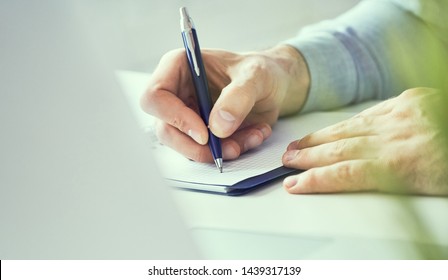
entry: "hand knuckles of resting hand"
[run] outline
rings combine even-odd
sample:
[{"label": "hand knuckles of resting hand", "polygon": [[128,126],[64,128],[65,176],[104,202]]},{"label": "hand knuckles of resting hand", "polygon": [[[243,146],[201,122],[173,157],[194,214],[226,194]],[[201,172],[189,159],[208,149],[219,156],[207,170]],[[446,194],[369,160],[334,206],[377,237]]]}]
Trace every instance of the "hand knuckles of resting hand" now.
[{"label": "hand knuckles of resting hand", "polygon": [[358,178],[356,177],[361,175],[360,174],[356,174],[353,164],[340,164],[336,169],[336,175],[339,181],[342,182],[346,182],[350,183],[356,181],[355,178]]},{"label": "hand knuckles of resting hand", "polygon": [[330,131],[330,134],[337,137],[339,135],[348,128],[348,124],[347,121],[343,121],[333,126]]},{"label": "hand knuckles of resting hand", "polygon": [[334,149],[331,150],[331,156],[335,158],[341,158],[341,159],[345,157],[349,151],[348,150],[348,144],[346,140],[340,140],[336,142],[335,145]]},{"label": "hand knuckles of resting hand", "polygon": [[430,88],[419,87],[415,88],[411,88],[404,91],[398,96],[401,97],[408,99],[408,98],[410,99],[428,94],[428,93],[432,93],[437,91],[436,89]]}]

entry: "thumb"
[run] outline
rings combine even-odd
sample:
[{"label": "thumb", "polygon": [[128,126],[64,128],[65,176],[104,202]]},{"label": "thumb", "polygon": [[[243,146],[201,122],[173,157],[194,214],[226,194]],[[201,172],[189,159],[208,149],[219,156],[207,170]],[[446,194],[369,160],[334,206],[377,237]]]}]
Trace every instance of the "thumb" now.
[{"label": "thumb", "polygon": [[231,135],[239,128],[241,124],[252,109],[256,100],[256,87],[253,86],[253,81],[249,80],[243,81],[233,81],[223,89],[210,114],[209,123],[209,127],[213,134],[221,138],[225,138]]}]

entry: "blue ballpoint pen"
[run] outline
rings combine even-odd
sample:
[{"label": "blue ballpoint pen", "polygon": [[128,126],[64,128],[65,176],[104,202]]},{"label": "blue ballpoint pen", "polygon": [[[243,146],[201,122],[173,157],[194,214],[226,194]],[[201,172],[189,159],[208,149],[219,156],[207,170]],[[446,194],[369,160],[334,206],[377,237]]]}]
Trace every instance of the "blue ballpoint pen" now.
[{"label": "blue ballpoint pen", "polygon": [[[203,63],[196,31],[193,22],[188,13],[186,7],[181,7],[180,12],[181,18],[180,22],[181,26],[183,40],[190,70],[194,84],[199,105],[200,115],[208,128],[209,123],[209,117],[212,106],[211,97],[209,93],[208,84],[204,66]],[[208,144],[212,153],[212,155],[216,165],[222,174],[223,166],[221,144],[220,139],[217,137],[208,129],[209,139]]]}]

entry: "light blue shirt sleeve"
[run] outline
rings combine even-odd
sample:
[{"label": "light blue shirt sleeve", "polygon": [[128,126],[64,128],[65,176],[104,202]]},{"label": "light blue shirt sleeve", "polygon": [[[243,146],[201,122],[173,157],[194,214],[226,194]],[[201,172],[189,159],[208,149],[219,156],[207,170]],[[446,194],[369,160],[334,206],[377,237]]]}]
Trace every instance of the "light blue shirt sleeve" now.
[{"label": "light blue shirt sleeve", "polygon": [[365,0],[346,13],[333,20],[323,22],[303,29],[298,36],[285,42],[299,50],[304,57],[309,69],[311,80],[308,96],[302,112],[331,109],[372,99],[385,99],[399,94],[408,88],[417,87],[428,87],[441,88],[448,79],[448,41],[447,0],[405,0]]}]

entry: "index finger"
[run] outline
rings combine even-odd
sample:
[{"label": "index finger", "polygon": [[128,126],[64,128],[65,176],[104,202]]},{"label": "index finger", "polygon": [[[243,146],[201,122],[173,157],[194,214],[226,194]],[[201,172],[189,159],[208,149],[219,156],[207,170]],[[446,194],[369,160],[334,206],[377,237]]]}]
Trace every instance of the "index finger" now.
[{"label": "index finger", "polygon": [[203,121],[195,110],[196,108],[194,89],[188,67],[184,50],[175,50],[164,55],[155,71],[151,77],[148,88],[141,98],[140,102],[142,109],[146,112],[175,127],[195,140],[198,144],[206,144],[208,140],[208,134],[207,129]]}]

